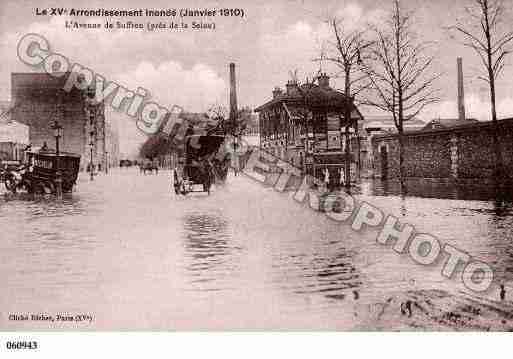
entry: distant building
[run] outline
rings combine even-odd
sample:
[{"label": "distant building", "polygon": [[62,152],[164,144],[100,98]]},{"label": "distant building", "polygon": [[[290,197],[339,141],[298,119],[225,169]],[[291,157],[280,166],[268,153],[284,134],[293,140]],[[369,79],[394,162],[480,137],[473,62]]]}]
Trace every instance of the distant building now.
[{"label": "distant building", "polygon": [[[370,176],[372,171],[373,164],[372,163],[373,159],[372,152],[372,138],[377,135],[394,134],[398,132],[393,117],[390,115],[372,115],[370,116],[365,116],[364,120],[359,123],[360,157],[362,167],[365,176]],[[418,119],[409,117],[403,124],[404,132],[421,131],[426,125],[426,123]]]},{"label": "distant building", "polygon": [[105,124],[105,143],[106,149],[105,160],[109,167],[118,167],[120,158],[119,141],[119,136],[117,128],[107,121]]},{"label": "distant building", "polygon": [[[369,135],[376,134],[386,134],[397,133],[397,128],[393,119],[392,115],[378,115],[374,116],[368,115],[360,124],[361,128]],[[405,132],[414,131],[420,130],[426,126],[426,123],[418,119],[409,117],[404,121],[403,126]]]},{"label": "distant building", "polygon": [[248,121],[246,121],[246,128],[244,132],[245,135],[250,136],[255,136],[259,135],[260,131],[259,126],[259,119],[257,114],[251,113],[249,117]]},{"label": "distant building", "polygon": [[459,126],[467,125],[480,122],[476,119],[472,118],[467,118],[462,120],[458,118],[437,118],[439,119],[434,119],[430,121],[426,124],[422,130],[424,131],[440,129],[447,129]]},{"label": "distant building", "polygon": [[60,147],[62,151],[77,153],[81,155],[81,167],[85,168],[91,158],[91,148],[92,150],[92,161],[95,166],[105,163],[106,150],[105,139],[105,112],[103,103],[97,104],[93,102],[94,94],[94,87],[83,91],[73,88],[69,93],[63,89],[66,79],[72,74],[68,73],[55,73],[51,75],[44,73],[11,73],[11,96],[13,103],[12,119],[29,127],[29,141],[32,146],[37,147],[41,146],[46,142],[51,149],[55,146],[54,132],[52,127],[56,119],[63,128],[63,136],[60,140]]},{"label": "distant building", "polygon": [[28,144],[28,126],[19,123],[12,120],[12,106],[10,101],[0,101],[0,160],[9,160],[22,161],[24,157],[24,151]]},{"label": "distant building", "polygon": [[[318,78],[317,84],[311,83],[300,85],[292,80],[287,83],[285,92],[278,88],[273,91],[273,98],[254,110],[259,113],[260,144],[261,148],[290,163],[321,179],[326,168],[329,170],[331,180],[337,182],[340,177],[339,170],[345,166],[344,142],[342,136],[345,131],[344,116],[346,107],[350,105],[351,121],[361,121],[363,117],[357,108],[340,92],[330,87],[329,78],[326,74],[321,74]],[[352,156],[351,161],[355,162]]]},{"label": "distant building", "polygon": [[254,146],[258,147],[260,144],[260,137],[259,120],[258,115],[254,113],[250,113],[245,123],[245,129],[243,133],[243,138],[246,143],[250,146]]}]

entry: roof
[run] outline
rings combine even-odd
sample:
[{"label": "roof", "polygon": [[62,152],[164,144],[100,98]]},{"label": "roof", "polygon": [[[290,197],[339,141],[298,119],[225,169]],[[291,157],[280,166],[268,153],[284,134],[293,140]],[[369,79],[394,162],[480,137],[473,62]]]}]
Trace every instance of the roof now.
[{"label": "roof", "polygon": [[11,113],[12,105],[11,101],[7,101],[4,100],[0,101],[0,123],[4,123],[12,121],[11,120]]},{"label": "roof", "polygon": [[[459,133],[471,129],[482,129],[489,128],[494,125],[492,121],[472,121],[469,123],[463,124],[456,126],[445,128],[430,129],[418,131],[410,131],[404,135],[411,136],[428,136],[432,134],[453,133]],[[497,125],[500,126],[511,125],[513,122],[513,118],[505,118],[497,121]],[[385,139],[396,138],[398,134],[384,134],[375,136],[375,138],[380,139]]]},{"label": "roof", "polygon": [[[394,129],[396,128],[395,123],[392,116],[388,115],[377,115],[372,116],[366,116],[361,126],[365,129],[370,128],[389,128]],[[426,123],[416,118],[410,117],[404,121],[403,126],[406,129],[421,129],[425,127]]]},{"label": "roof", "polygon": [[348,102],[346,96],[342,93],[330,87],[324,87],[314,84],[305,84],[301,85],[296,85],[291,88],[292,91],[282,93],[269,101],[258,107],[253,111],[260,112],[268,108],[276,105],[282,103],[293,106],[296,105],[305,105],[305,101],[308,107],[329,107],[339,109],[344,108]]},{"label": "roof", "polygon": [[[54,157],[57,155],[56,154],[55,150],[51,149],[44,150],[40,148],[34,148],[32,149],[27,151],[27,153],[40,155],[45,156]],[[59,151],[59,157],[70,157],[79,158],[82,156],[81,155],[74,153],[69,152]]]},{"label": "roof", "polygon": [[439,119],[434,119],[428,122],[422,130],[445,129],[462,126],[472,124],[479,122],[476,118],[469,118],[462,120],[458,118],[437,118]]},{"label": "roof", "polygon": [[203,113],[182,112],[177,116],[181,119],[192,122],[194,124],[198,124],[209,119],[207,115]]}]

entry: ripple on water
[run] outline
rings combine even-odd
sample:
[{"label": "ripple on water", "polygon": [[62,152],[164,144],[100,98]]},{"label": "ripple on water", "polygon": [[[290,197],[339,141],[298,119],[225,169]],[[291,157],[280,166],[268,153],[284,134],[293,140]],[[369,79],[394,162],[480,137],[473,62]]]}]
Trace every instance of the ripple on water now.
[{"label": "ripple on water", "polygon": [[228,222],[219,214],[194,213],[187,214],[183,217],[184,239],[185,252],[188,259],[186,266],[186,270],[191,278],[190,283],[193,287],[193,290],[204,291],[212,291],[225,290],[227,285],[225,278],[227,278],[237,271],[238,264],[236,258],[236,254],[242,249],[235,245],[230,234]]}]

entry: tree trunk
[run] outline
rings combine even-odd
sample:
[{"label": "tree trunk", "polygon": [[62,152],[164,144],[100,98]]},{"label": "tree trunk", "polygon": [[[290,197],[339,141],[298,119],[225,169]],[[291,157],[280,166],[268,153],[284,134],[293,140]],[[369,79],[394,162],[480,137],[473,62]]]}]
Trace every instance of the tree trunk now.
[{"label": "tree trunk", "polygon": [[491,111],[493,127],[494,166],[494,172],[493,176],[496,189],[500,189],[502,185],[503,173],[502,157],[499,139],[499,130],[497,121],[496,104],[495,81],[495,74],[493,64],[492,28],[490,28],[489,15],[489,8],[488,3],[486,0],[483,4],[483,14],[486,22],[482,25],[484,30],[487,43],[487,57],[488,73],[490,89]]},{"label": "tree trunk", "polygon": [[346,146],[345,149],[345,186],[348,191],[351,185],[350,166],[351,162],[350,160],[349,137],[349,128],[351,124],[351,112],[353,104],[353,100],[350,96],[350,67],[346,65],[345,78],[345,90],[346,104],[344,113]]},{"label": "tree trunk", "polygon": [[404,140],[403,133],[402,129],[398,132],[399,152],[399,172],[400,190],[402,195],[406,193],[405,179],[404,168]]},{"label": "tree trunk", "polygon": [[500,189],[502,185],[504,173],[503,172],[503,163],[500,143],[499,138],[499,128],[497,118],[496,105],[495,83],[492,72],[490,79],[490,91],[491,109],[493,128],[493,139],[494,161],[494,171],[493,175],[494,179],[494,183],[497,189]]},{"label": "tree trunk", "polygon": [[357,143],[357,178],[360,179],[361,177],[362,166],[361,161],[361,145],[358,128],[358,120],[356,120],[355,123],[355,132]]},{"label": "tree trunk", "polygon": [[350,148],[349,130],[349,126],[346,121],[345,132],[345,182],[345,186],[346,188],[350,188],[351,184],[350,169],[350,153],[349,146]]}]

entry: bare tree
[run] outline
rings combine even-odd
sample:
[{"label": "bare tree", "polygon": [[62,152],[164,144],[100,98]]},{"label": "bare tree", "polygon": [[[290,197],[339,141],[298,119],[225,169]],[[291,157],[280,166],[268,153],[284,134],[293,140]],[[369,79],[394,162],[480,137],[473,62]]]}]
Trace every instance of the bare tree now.
[{"label": "bare tree", "polygon": [[449,28],[459,33],[464,38],[463,45],[472,49],[477,53],[485,69],[485,75],[478,77],[489,84],[491,108],[491,115],[494,126],[494,133],[493,137],[494,145],[494,158],[495,178],[500,180],[503,175],[503,165],[500,144],[498,137],[499,132],[497,120],[496,103],[496,81],[504,69],[506,57],[513,51],[513,32],[504,28],[504,19],[505,9],[503,0],[472,0],[472,6],[464,8],[467,14],[467,19],[466,23],[459,23]]},{"label": "bare tree", "polygon": [[346,187],[350,187],[350,146],[349,129],[353,125],[357,138],[357,158],[358,172],[360,172],[361,161],[360,158],[360,143],[358,135],[358,123],[351,120],[351,112],[355,99],[363,90],[367,89],[370,83],[367,74],[363,71],[361,66],[368,57],[368,51],[374,42],[366,39],[366,30],[357,28],[352,29],[345,27],[345,20],[335,18],[328,21],[334,37],[333,41],[327,41],[327,48],[321,52],[320,60],[326,60],[330,63],[334,64],[339,70],[334,77],[343,77],[344,81],[344,87],[343,92],[347,100],[344,113],[343,124],[345,127],[345,169]]},{"label": "bare tree", "polygon": [[430,47],[431,43],[418,40],[411,27],[413,20],[413,14],[402,11],[398,0],[394,0],[394,7],[383,29],[375,28],[376,42],[371,51],[371,60],[365,64],[365,69],[371,84],[370,96],[365,103],[392,114],[395,126],[398,132],[399,152],[399,177],[402,187],[404,187],[404,123],[418,115],[425,107],[438,101],[438,91],[434,86],[435,81],[439,78],[440,74],[434,73],[429,70],[435,57],[426,54]]}]

